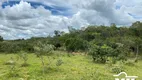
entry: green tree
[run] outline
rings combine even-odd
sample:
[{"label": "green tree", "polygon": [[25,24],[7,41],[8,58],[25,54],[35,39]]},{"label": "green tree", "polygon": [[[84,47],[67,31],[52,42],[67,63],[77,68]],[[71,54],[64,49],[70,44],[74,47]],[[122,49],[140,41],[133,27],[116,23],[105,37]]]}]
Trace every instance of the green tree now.
[{"label": "green tree", "polygon": [[42,42],[38,42],[37,44],[38,45],[34,47],[35,53],[37,56],[38,57],[39,57],[42,63],[43,71],[43,75],[45,72],[45,66],[44,57],[42,56],[47,56],[52,53],[52,52],[54,48],[54,46],[49,44],[43,44]]},{"label": "green tree", "polygon": [[3,41],[3,37],[1,35],[0,37],[0,41]]},{"label": "green tree", "polygon": [[93,58],[94,61],[98,63],[106,63],[108,57],[112,55],[114,50],[110,47],[104,44],[103,46],[97,46],[96,44],[92,44],[92,46],[89,51],[89,54],[91,54]]},{"label": "green tree", "polygon": [[114,47],[113,49],[112,47],[105,44],[104,44],[100,46],[99,46],[95,44],[91,44],[91,47],[89,49],[89,54],[92,55],[94,61],[98,63],[106,63],[106,61],[107,61],[109,57],[111,57],[118,60],[125,60],[126,59],[125,54],[123,51],[123,44],[118,43],[114,45],[116,45],[115,49]]},{"label": "green tree", "polygon": [[135,35],[135,36],[140,37],[142,36],[142,32],[141,34],[142,30],[142,23],[140,21],[136,21],[134,24],[133,22],[130,28],[131,30],[132,28],[132,30]]},{"label": "green tree", "polygon": [[65,44],[67,51],[72,51],[70,52],[77,51],[86,51],[88,49],[88,45],[87,41],[84,40],[80,38],[70,38],[66,40]]},{"label": "green tree", "polygon": [[57,30],[54,31],[55,36],[60,36],[61,34],[61,32]]},{"label": "green tree", "polygon": [[28,58],[28,54],[26,52],[22,51],[21,50],[19,54],[18,54],[20,58],[22,58],[24,62],[22,65],[24,67],[28,66],[29,64],[27,62]]},{"label": "green tree", "polygon": [[139,38],[137,38],[133,39],[135,40],[136,52],[136,61],[138,59],[139,53],[139,49],[141,46],[142,40]]}]

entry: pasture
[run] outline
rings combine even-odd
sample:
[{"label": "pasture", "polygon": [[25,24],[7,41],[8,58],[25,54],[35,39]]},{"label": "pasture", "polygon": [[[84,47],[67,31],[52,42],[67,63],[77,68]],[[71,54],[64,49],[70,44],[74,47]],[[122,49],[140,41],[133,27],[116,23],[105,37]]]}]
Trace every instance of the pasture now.
[{"label": "pasture", "polygon": [[[84,55],[83,53],[77,54],[72,54],[62,51],[54,51],[52,55],[46,56],[44,56],[45,68],[45,72],[43,75],[42,70],[42,64],[39,58],[33,53],[29,53],[27,56],[27,66],[22,66],[23,62],[24,63],[23,59],[18,56],[20,55],[14,54],[5,54],[1,53],[0,56],[0,80],[114,80],[114,79],[113,75],[117,74],[117,71],[121,70],[125,71],[128,75],[136,76],[140,77],[136,80],[142,80],[142,62],[141,60],[136,63],[131,64],[130,62],[129,65],[128,65],[121,62],[120,61],[115,64],[105,63],[107,64],[102,64],[94,63],[92,57],[88,55]],[[59,63],[63,63],[59,65],[58,65]],[[124,69],[121,69],[122,68]]]}]

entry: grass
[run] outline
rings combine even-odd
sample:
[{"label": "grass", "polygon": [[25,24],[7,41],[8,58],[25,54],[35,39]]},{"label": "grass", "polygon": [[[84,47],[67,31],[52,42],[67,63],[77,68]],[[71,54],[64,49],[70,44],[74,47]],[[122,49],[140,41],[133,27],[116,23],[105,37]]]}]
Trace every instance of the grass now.
[{"label": "grass", "polygon": [[[25,67],[20,66],[25,62],[15,54],[0,54],[0,80],[114,80],[114,79],[113,75],[117,73],[112,73],[111,68],[111,67],[106,64],[98,64],[93,62],[91,57],[89,56],[79,54],[75,55],[68,55],[68,53],[60,51],[55,51],[53,55],[46,57],[48,56],[44,56],[44,60],[46,64],[46,73],[44,74],[42,74],[42,67],[40,59],[38,58],[33,54],[28,54],[28,60],[27,62],[29,65]],[[122,65],[124,69],[125,72],[130,76],[136,76],[140,77],[136,80],[142,80],[142,61],[138,61],[140,62],[136,63],[132,66],[121,64],[115,64],[121,66]],[[15,64],[13,65],[6,65],[5,63],[11,59],[12,56],[13,60],[14,62],[15,60]],[[58,60],[62,60],[63,64],[60,66],[56,66]],[[11,72],[11,67],[14,67],[13,72],[12,74]]]}]

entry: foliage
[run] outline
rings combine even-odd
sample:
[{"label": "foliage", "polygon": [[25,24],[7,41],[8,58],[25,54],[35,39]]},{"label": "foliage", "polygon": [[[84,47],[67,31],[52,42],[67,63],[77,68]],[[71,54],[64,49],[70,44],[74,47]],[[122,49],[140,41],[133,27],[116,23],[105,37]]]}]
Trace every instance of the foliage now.
[{"label": "foliage", "polygon": [[[94,25],[81,29],[76,29],[72,27],[68,27],[69,29],[69,33],[62,32],[57,30],[54,31],[54,36],[40,37],[33,37],[29,39],[25,39],[9,40],[3,40],[2,36],[1,38],[0,36],[0,52],[9,53],[17,53],[21,51],[28,52],[32,53],[35,52],[37,56],[44,55],[48,55],[52,52],[53,48],[55,50],[65,50],[71,52],[85,52],[91,54],[93,57],[94,61],[99,62],[105,63],[108,59],[108,57],[116,58],[117,60],[121,60],[126,61],[130,56],[132,57],[135,57],[137,62],[142,52],[142,44],[141,46],[142,40],[142,30],[141,25],[142,27],[142,22],[138,21],[134,23],[129,27],[127,26],[116,27],[118,26],[113,23],[109,26],[102,25],[98,26]],[[133,53],[133,56],[130,55],[132,54],[129,53]]]},{"label": "foliage", "polygon": [[61,66],[63,63],[62,59],[58,59],[56,63],[56,66]]},{"label": "foliage", "polygon": [[66,40],[65,44],[67,51],[72,51],[70,52],[77,51],[86,51],[88,48],[87,41],[84,40],[79,38],[70,38]]},{"label": "foliage", "polygon": [[45,73],[45,69],[46,69],[44,61],[43,55],[47,55],[51,54],[54,48],[54,46],[49,44],[43,44],[42,42],[38,42],[36,46],[34,48],[35,53],[37,56],[38,57],[39,57],[42,63],[43,71],[43,75]]},{"label": "foliage", "polygon": [[106,63],[106,61],[110,60],[108,58],[112,57],[112,60],[114,64],[115,62],[113,59],[120,60],[126,60],[126,57],[123,56],[127,55],[122,51],[124,49],[121,47],[124,47],[116,44],[117,46],[114,48],[112,48],[112,47],[105,44],[101,46],[99,46],[95,44],[91,44],[91,47],[89,51],[89,54],[92,55],[94,61],[100,63]]},{"label": "foliage", "polygon": [[129,66],[134,66],[135,65],[135,61],[133,60],[129,60],[124,63]]},{"label": "foliage", "polygon": [[119,66],[113,66],[115,67],[111,67],[113,68],[111,69],[113,73],[117,73],[117,74],[121,72],[125,72],[124,71],[123,67]]},{"label": "foliage", "polygon": [[0,41],[3,41],[3,37],[1,35],[0,37]]},{"label": "foliage", "polygon": [[103,46],[98,46],[94,44],[93,44],[90,50],[89,49],[89,54],[91,54],[93,58],[94,61],[97,62],[102,63],[106,63],[108,56],[111,56],[113,52],[113,49],[110,47],[104,44]]},{"label": "foliage", "polygon": [[32,47],[31,43],[30,43],[26,41],[22,41],[24,40],[20,41],[6,41],[0,42],[0,52],[11,53],[17,53],[21,51],[22,50],[28,52],[32,52],[33,51],[33,47]]},{"label": "foliage", "polygon": [[[53,65],[49,67],[51,68],[47,70],[47,74],[46,72],[44,76],[41,72],[41,66],[40,68],[41,63],[39,62],[41,62],[39,58],[34,55],[36,54],[28,54],[28,64],[30,64],[30,66],[24,67],[20,67],[20,66],[23,61],[22,59],[16,61],[15,70],[14,69],[15,74],[10,77],[9,76],[8,74],[11,68],[10,69],[10,65],[3,65],[3,61],[4,62],[10,59],[11,55],[15,60],[17,55],[18,54],[10,54],[4,55],[6,54],[0,54],[0,80],[18,80],[21,78],[23,78],[25,80],[30,80],[34,79],[39,80],[82,80],[114,80],[114,77],[111,75],[115,75],[117,73],[112,73],[112,68],[112,66],[108,68],[111,68],[111,69],[107,69],[106,66],[107,65],[101,64],[93,63],[91,58],[89,57],[91,56],[78,55],[72,56],[74,57],[69,57],[66,55],[63,54],[68,54],[67,52],[59,51],[55,51],[53,55],[49,56],[51,60],[52,59],[53,59],[52,62]],[[130,76],[137,76],[139,77],[138,80],[141,79],[142,79],[142,60],[138,60],[140,61],[137,63],[135,63],[135,66],[131,66],[123,65],[122,71],[124,71]],[[60,57],[64,63],[64,64],[58,67],[56,65],[56,61],[59,60],[57,53],[61,54]],[[48,59],[46,58],[44,58],[46,62],[47,64],[48,62]],[[118,68],[120,68],[122,64],[119,64],[120,67]],[[117,67],[118,65],[118,64],[116,65]]]},{"label": "foliage", "polygon": [[24,63],[20,66],[25,67],[30,65],[27,63],[28,57],[27,53],[22,51],[18,54],[21,59],[23,59]]},{"label": "foliage", "polygon": [[16,65],[12,65],[8,67],[11,67],[9,68],[9,72],[7,74],[8,77],[19,77],[20,76],[18,72],[19,71],[16,67]]},{"label": "foliage", "polygon": [[36,54],[38,57],[44,55],[49,55],[51,52],[52,54],[52,52],[54,48],[54,46],[53,45],[40,42],[39,41],[36,45],[35,47],[34,45],[34,50]]}]

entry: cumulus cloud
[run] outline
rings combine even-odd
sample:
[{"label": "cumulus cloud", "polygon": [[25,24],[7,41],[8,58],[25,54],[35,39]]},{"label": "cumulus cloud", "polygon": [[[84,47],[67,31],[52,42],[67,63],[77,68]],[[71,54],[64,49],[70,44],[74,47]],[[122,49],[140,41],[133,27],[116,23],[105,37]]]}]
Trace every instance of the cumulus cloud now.
[{"label": "cumulus cloud", "polygon": [[[80,28],[89,25],[102,25],[102,24],[106,25],[110,25],[111,23],[115,23],[118,25],[129,25],[133,22],[138,20],[142,20],[142,13],[141,15],[142,9],[141,11],[142,5],[141,6],[142,1],[140,0],[132,0],[131,2],[128,0],[24,0],[19,3],[12,6],[7,6],[4,8],[0,7],[0,35],[1,35],[6,39],[28,38],[29,38],[33,36],[48,36],[49,34],[53,34],[54,29],[55,30],[61,30],[67,32],[68,30],[68,26],[72,26],[75,28]],[[68,14],[68,16],[64,15],[58,15],[52,14],[52,11],[47,9],[42,5],[40,6],[34,7],[28,2],[37,2],[52,7],[53,9],[57,8],[60,9],[59,12]],[[20,1],[18,0],[8,0],[11,1]],[[64,8],[69,9],[64,11]]]},{"label": "cumulus cloud", "polygon": [[66,22],[63,21],[67,20],[65,21],[69,20],[66,17],[62,16],[55,16],[51,14],[51,11],[47,10],[41,6],[40,6],[37,8],[36,9],[31,6],[30,3],[25,2],[21,1],[20,3],[15,5],[12,7],[8,6],[3,9],[2,7],[0,10],[0,19],[1,17],[0,24],[0,34],[6,38],[10,39],[25,38],[29,38],[33,36],[46,36],[51,33],[53,33],[53,31],[57,29],[58,30],[64,30],[61,28],[67,29]]}]

